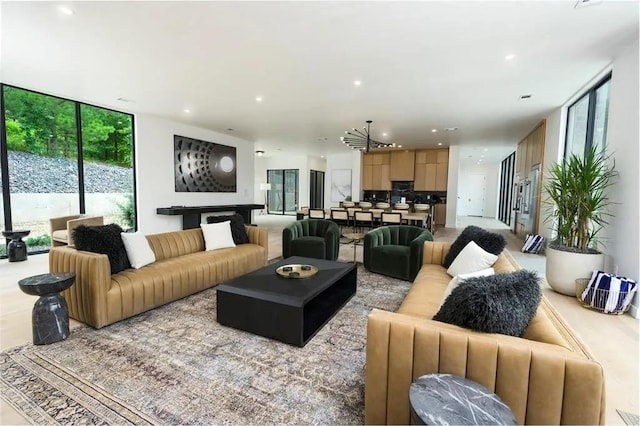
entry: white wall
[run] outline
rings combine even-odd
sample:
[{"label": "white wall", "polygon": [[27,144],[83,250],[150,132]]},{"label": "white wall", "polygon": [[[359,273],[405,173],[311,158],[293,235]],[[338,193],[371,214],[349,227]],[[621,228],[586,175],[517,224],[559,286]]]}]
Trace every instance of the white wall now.
[{"label": "white wall", "polygon": [[458,227],[457,226],[458,192],[458,179],[460,171],[460,146],[449,146],[449,153],[448,179],[447,186],[447,197],[446,216],[445,227],[452,228]]},{"label": "white wall", "polygon": [[[157,215],[156,208],[177,205],[193,206],[206,205],[244,204],[254,203],[254,146],[252,142],[204,129],[195,127],[145,114],[137,114],[136,119],[136,173],[138,226],[140,231],[146,234],[178,230],[182,228],[182,216],[171,216]],[[173,138],[175,134],[202,140],[236,147],[237,163],[237,193],[191,193],[175,192],[174,173],[174,145]]]},{"label": "white wall", "polygon": [[474,163],[469,164],[465,163],[460,165],[458,180],[458,199],[457,215],[464,216],[468,215],[465,200],[478,194],[470,194],[471,188],[470,181],[477,175],[483,175],[485,178],[485,189],[483,211],[483,217],[492,218],[496,218],[497,206],[499,164],[484,164],[478,165]]},{"label": "white wall", "polygon": [[[616,272],[638,281],[640,277],[640,200],[638,164],[640,164],[639,133],[639,85],[638,81],[639,69],[639,46],[637,38],[617,55],[611,67],[612,75],[607,136],[607,152],[613,156],[620,177],[609,193],[611,200],[617,203],[612,210],[614,217],[609,219],[609,224],[602,232],[601,238],[606,242],[606,247],[600,247],[607,256],[606,267],[610,272]],[[610,70],[606,69],[589,82],[560,108],[554,111],[547,119],[545,150],[545,174],[552,164],[563,158],[567,107]],[[550,229],[551,223],[541,223],[542,234],[548,238],[553,237]],[[632,312],[637,319],[638,315],[639,297],[637,292],[633,302]],[[543,208],[544,218],[549,215]]]},{"label": "white wall", "polygon": [[[610,195],[611,200],[617,203],[612,210],[614,217],[610,219],[610,225],[604,229],[603,235],[606,239],[606,246],[603,251],[610,256],[609,263],[610,270],[640,282],[640,198],[639,193],[640,177],[638,171],[640,160],[639,141],[640,137],[639,124],[639,45],[637,39],[616,57],[613,63],[612,82],[610,96],[608,129],[607,134],[607,153],[613,156],[620,180],[611,188]],[[638,292],[634,300],[634,316],[638,318]]]},{"label": "white wall", "polygon": [[552,240],[555,236],[552,230],[553,223],[546,219],[549,215],[550,206],[544,201],[548,198],[546,191],[544,190],[545,180],[548,175],[548,171],[552,165],[562,160],[565,142],[567,107],[562,107],[555,110],[546,120],[545,149],[543,162],[544,168],[540,184],[542,189],[541,194],[539,233],[548,241]]},{"label": "white wall", "polygon": [[351,185],[352,201],[360,201],[361,183],[361,161],[362,155],[360,151],[354,151],[341,154],[331,154],[327,156],[325,179],[325,208],[334,207],[339,206],[339,201],[331,201],[331,193],[332,171],[339,169],[351,169]]}]

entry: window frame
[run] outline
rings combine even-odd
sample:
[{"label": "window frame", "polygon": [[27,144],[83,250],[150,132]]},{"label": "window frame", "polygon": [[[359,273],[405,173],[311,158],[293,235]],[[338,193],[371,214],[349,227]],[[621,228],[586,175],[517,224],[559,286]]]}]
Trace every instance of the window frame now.
[{"label": "window frame", "polygon": [[[590,150],[593,145],[594,132],[596,108],[597,97],[596,94],[597,90],[612,80],[612,72],[610,72],[602,78],[580,96],[570,105],[567,108],[565,127],[565,138],[563,159],[567,159],[570,154],[568,139],[571,110],[574,107],[587,96],[589,97],[587,116],[587,124],[585,142],[585,149],[582,155],[584,155]],[[605,134],[603,148],[606,147],[606,132]]]},{"label": "window frame", "polygon": [[[5,87],[29,92],[74,103],[76,127],[78,174],[78,201],[80,214],[86,214],[84,171],[83,143],[81,109],[82,105],[93,107],[129,116],[131,120],[131,144],[133,184],[134,231],[138,231],[137,190],[136,157],[136,144],[135,115],[131,113],[58,96],[47,93],[0,82],[0,119],[2,123],[2,131],[0,131],[0,171],[3,177],[1,190],[3,204],[1,212],[4,216],[6,229],[11,229],[13,223],[11,209],[11,199],[9,177],[8,152],[6,129],[6,115],[4,97]],[[49,252],[45,251],[32,252],[29,254],[44,253]]]}]

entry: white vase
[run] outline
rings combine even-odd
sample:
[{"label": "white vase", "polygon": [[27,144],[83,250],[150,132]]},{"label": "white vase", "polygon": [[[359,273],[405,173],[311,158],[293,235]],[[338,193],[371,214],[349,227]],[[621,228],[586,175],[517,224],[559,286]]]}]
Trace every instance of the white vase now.
[{"label": "white vase", "polygon": [[575,280],[578,278],[589,278],[594,270],[603,270],[604,266],[604,254],[589,254],[572,252],[559,250],[548,247],[546,249],[546,278],[549,285],[554,291],[571,296],[576,296]]}]

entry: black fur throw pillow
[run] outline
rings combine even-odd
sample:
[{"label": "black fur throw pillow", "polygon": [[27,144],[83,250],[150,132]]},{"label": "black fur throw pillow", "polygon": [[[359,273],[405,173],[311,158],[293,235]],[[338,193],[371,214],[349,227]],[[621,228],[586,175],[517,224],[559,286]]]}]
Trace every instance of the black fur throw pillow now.
[{"label": "black fur throw pillow", "polygon": [[451,293],[433,319],[478,331],[489,333],[497,333],[519,337],[523,335],[530,321],[535,315],[541,299],[540,281],[535,272],[524,270],[520,270],[515,272],[470,278],[464,281],[456,288]]},{"label": "black fur throw pillow", "polygon": [[91,226],[79,225],[73,232],[73,237],[76,249],[81,250],[104,254],[108,256],[111,270],[111,274],[115,274],[131,267],[121,235],[123,230],[118,224],[110,224],[99,226]]},{"label": "black fur throw pillow", "polygon": [[444,260],[443,266],[448,269],[458,255],[466,246],[471,241],[473,241],[484,250],[495,255],[499,255],[507,245],[506,240],[502,235],[490,232],[473,225],[465,228],[451,246],[449,251]]},{"label": "black fur throw pillow", "polygon": [[230,221],[232,236],[233,240],[236,245],[242,244],[249,243],[248,236],[245,227],[244,221],[241,215],[236,213],[236,214],[228,216],[207,216],[207,223],[218,223],[223,222],[228,220]]}]

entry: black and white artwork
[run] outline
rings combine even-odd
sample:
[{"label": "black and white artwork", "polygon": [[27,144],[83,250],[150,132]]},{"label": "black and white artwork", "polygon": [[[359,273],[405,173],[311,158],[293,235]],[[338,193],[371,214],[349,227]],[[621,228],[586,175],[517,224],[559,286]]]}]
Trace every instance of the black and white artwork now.
[{"label": "black and white artwork", "polygon": [[236,148],[229,146],[203,141],[182,136],[174,135],[175,188],[175,192],[236,192]]},{"label": "black and white artwork", "polygon": [[333,169],[331,175],[331,201],[336,202],[345,201],[346,197],[351,197],[351,169]]}]

